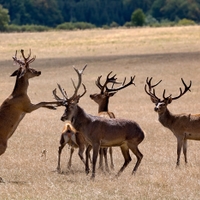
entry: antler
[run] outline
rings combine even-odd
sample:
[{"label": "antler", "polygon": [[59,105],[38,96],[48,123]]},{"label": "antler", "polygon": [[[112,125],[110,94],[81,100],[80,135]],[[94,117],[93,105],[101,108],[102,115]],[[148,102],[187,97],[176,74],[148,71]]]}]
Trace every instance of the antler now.
[{"label": "antler", "polygon": [[135,77],[135,76],[132,77],[131,75],[130,80],[127,84],[125,84],[126,80],[126,77],[125,77],[123,82],[121,86],[117,88],[113,88],[109,89],[106,85],[106,91],[109,92],[115,92],[127,87],[128,86],[132,84],[135,85],[134,81]]},{"label": "antler", "polygon": [[25,57],[23,48],[21,51],[22,56],[24,60],[24,61],[21,60],[17,58],[17,49],[15,54],[16,55],[12,57],[15,63],[20,64],[18,65],[23,66],[27,68],[31,62],[32,63],[35,59],[36,57],[35,55],[34,57],[30,59],[31,54],[31,50],[30,48],[29,53],[27,57]]},{"label": "antler", "polygon": [[[73,85],[75,89],[74,93],[72,97],[69,99],[73,99],[77,97],[77,94],[82,82],[82,75],[84,71],[87,66],[86,64],[82,70],[79,70],[74,67],[74,69],[77,73],[78,77],[78,83],[76,87],[75,84],[73,80],[72,78],[72,81]],[[79,95],[79,98],[83,96],[86,92],[86,88],[84,84],[82,84],[84,88],[84,91],[82,95]]]},{"label": "antler", "polygon": [[[150,80],[147,76],[145,87],[145,91],[149,96],[158,101],[161,100],[156,96],[155,91],[155,89],[152,88],[156,87],[162,80],[160,80],[160,81],[153,85],[151,84],[152,78],[151,76]],[[149,91],[147,91],[147,86],[148,84]],[[151,90],[153,89],[153,91]],[[164,91],[165,93],[165,90]]]},{"label": "antler", "polygon": [[100,82],[100,78],[101,80],[102,75],[98,77],[96,82],[95,82],[97,86],[101,90],[101,94],[105,93],[104,92],[104,88],[105,89],[108,83],[113,83],[113,84],[117,83],[116,80],[117,80],[116,75],[116,74],[111,77],[109,77],[112,72],[112,70],[107,76],[105,83],[102,85]]},{"label": "antler", "polygon": [[[109,77],[112,72],[112,70],[107,76],[105,83],[102,85],[100,82],[100,80],[102,76],[100,76],[98,77],[96,82],[95,82],[97,86],[98,86],[101,91],[101,95],[102,94],[105,92],[115,92],[124,88],[132,84],[136,85],[135,84],[134,81],[133,83],[135,76],[133,77],[131,77],[130,82],[129,82],[126,84],[125,85],[126,80],[126,76],[122,84],[116,81],[117,80],[116,75],[116,74],[111,77]],[[121,86],[117,88],[113,88],[114,84],[121,84]],[[112,83],[112,85],[113,83],[112,88],[109,89],[107,86],[108,83]]]},{"label": "antler", "polygon": [[[179,98],[184,95],[187,91],[190,91],[191,92],[190,88],[192,84],[192,83],[191,79],[190,82],[189,86],[187,86],[183,79],[182,77],[181,80],[182,82],[185,87],[183,93],[181,87],[180,88],[180,93],[177,97],[173,97],[172,100],[175,100]],[[164,93],[163,96],[164,98]]]},{"label": "antler", "polygon": [[68,102],[77,98],[80,99],[86,92],[86,88],[84,84],[82,84],[84,88],[84,92],[80,95],[77,95],[78,91],[78,89],[79,89],[82,82],[82,76],[83,72],[87,66],[86,64],[82,70],[78,70],[75,68],[73,69],[77,72],[78,76],[78,83],[76,87],[75,84],[73,80],[72,81],[73,85],[75,89],[75,91],[71,98],[68,98],[68,96],[65,90],[58,84],[57,84],[60,91],[63,96],[63,98],[61,98],[57,95],[56,90],[56,89],[53,90],[53,94],[55,99],[59,102],[62,104],[60,105],[64,105]]},{"label": "antler", "polygon": [[[146,80],[145,91],[149,96],[158,101],[160,101],[160,99],[156,96],[154,87],[158,85],[162,80],[161,80],[157,83],[155,85],[151,85],[152,76],[149,80],[148,78],[148,76]],[[180,90],[180,94],[176,97],[171,98],[171,100],[175,100],[179,98],[184,95],[187,91],[191,91],[190,88],[192,84],[192,82],[191,80],[189,86],[187,86],[182,77],[181,80],[184,86],[185,86],[184,91],[182,91],[181,87]],[[167,97],[165,97],[165,91],[166,91],[164,88],[163,95],[163,99],[165,100],[169,98],[170,97],[172,96],[170,95]],[[149,88],[149,91],[147,91],[147,84]],[[153,88],[153,92],[152,90]]]}]

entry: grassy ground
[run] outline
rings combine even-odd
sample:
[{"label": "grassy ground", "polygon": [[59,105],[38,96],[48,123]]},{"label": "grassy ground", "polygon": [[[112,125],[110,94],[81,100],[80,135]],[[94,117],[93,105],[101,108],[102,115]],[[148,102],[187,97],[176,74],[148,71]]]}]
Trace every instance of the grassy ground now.
[{"label": "grassy ground", "polygon": [[[72,67],[82,68],[87,62],[88,66],[82,79],[87,88],[87,94],[81,99],[80,104],[88,113],[96,115],[97,111],[97,105],[89,99],[89,94],[99,92],[94,83],[99,74],[104,77],[111,71],[117,74],[118,79],[122,80],[125,76],[129,79],[130,75],[136,75],[135,82],[137,87],[131,86],[121,91],[110,100],[109,110],[114,112],[117,117],[132,119],[138,122],[146,133],[146,138],[139,147],[144,157],[136,175],[131,175],[136,159],[132,154],[132,161],[119,178],[115,179],[115,175],[123,163],[123,159],[119,149],[115,146],[113,154],[116,169],[109,174],[97,171],[95,182],[90,181],[90,176],[85,176],[84,167],[76,152],[74,153],[72,171],[67,171],[67,162],[69,154],[69,147],[64,148],[62,159],[63,175],[55,172],[57,164],[57,153],[61,131],[64,125],[59,119],[63,112],[63,108],[53,111],[45,109],[41,109],[26,115],[13,136],[9,141],[7,152],[0,157],[0,176],[5,180],[5,184],[0,184],[0,199],[128,199],[199,199],[200,179],[200,155],[199,143],[195,141],[188,141],[188,163],[186,167],[182,155],[180,168],[175,169],[176,157],[176,139],[173,134],[158,122],[157,115],[153,110],[154,106],[144,91],[145,77],[154,77],[154,81],[163,80],[156,91],[158,96],[162,97],[162,93],[165,88],[166,94],[179,95],[179,89],[182,85],[180,78],[184,78],[186,83],[192,80],[192,92],[185,95],[168,106],[173,113],[198,113],[200,105],[200,81],[199,77],[200,69],[200,26],[169,28],[151,28],[100,30],[62,32],[0,34],[0,103],[12,92],[15,79],[8,76],[17,68],[12,63],[11,58],[17,50],[23,49],[27,52],[30,47],[33,55],[37,57],[32,67],[42,71],[41,76],[31,80],[28,93],[33,103],[45,100],[52,100],[52,91],[59,82],[66,90],[69,95],[73,93],[71,78],[76,79],[76,75]],[[47,149],[47,157],[41,157],[42,149]]]}]

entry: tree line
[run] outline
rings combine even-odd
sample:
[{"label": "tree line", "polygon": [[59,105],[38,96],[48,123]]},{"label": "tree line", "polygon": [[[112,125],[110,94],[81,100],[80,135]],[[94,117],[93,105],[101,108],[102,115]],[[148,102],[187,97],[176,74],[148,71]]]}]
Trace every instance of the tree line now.
[{"label": "tree line", "polygon": [[[200,0],[0,0],[0,5],[2,5],[2,8],[8,10],[9,20],[9,24],[22,25],[39,25],[51,27],[55,27],[60,24],[67,22],[84,22],[92,24],[97,27],[101,27],[105,25],[111,26],[109,24],[115,23],[121,26],[126,23],[131,21],[131,16],[134,11],[140,8],[144,13],[148,21],[153,22],[159,22],[165,20],[171,21],[175,21],[186,18],[187,19],[192,20],[196,23],[200,23]],[[2,16],[0,12],[0,19]]]}]

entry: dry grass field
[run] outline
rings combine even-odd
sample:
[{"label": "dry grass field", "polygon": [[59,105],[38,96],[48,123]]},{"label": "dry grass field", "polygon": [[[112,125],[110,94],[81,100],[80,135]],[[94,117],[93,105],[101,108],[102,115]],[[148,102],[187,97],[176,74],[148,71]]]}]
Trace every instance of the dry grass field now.
[{"label": "dry grass field", "polygon": [[[86,176],[83,165],[75,150],[71,172],[67,170],[67,163],[70,151],[67,145],[63,151],[61,165],[64,174],[59,174],[55,172],[57,164],[57,154],[60,136],[64,123],[59,120],[65,108],[60,107],[56,111],[41,109],[26,115],[9,141],[7,151],[0,158],[0,175],[6,183],[0,183],[0,199],[6,200],[15,199],[47,200],[68,199],[74,200],[121,199],[129,200],[136,199],[200,199],[200,141],[188,141],[188,165],[184,164],[183,155],[181,155],[181,164],[179,168],[175,168],[176,160],[176,139],[173,134],[158,122],[157,115],[154,111],[154,105],[144,91],[145,77],[154,77],[154,81],[163,80],[157,89],[157,95],[161,97],[163,90],[166,89],[167,94],[178,95],[179,89],[182,85],[180,78],[184,78],[186,83],[192,80],[191,93],[189,92],[168,106],[172,113],[200,113],[200,26],[193,26],[189,27],[121,29],[103,30],[99,29],[82,31],[62,32],[0,34],[0,103],[11,93],[16,79],[8,76],[18,67],[13,65],[12,58],[16,50],[24,49],[26,53],[31,48],[32,54],[38,56],[31,67],[43,71],[41,76],[30,80],[28,93],[33,103],[45,100],[50,102],[53,98],[52,91],[59,82],[66,90],[69,95],[73,93],[71,78],[76,80],[77,76],[72,67],[82,68],[86,64],[88,64],[83,77],[83,81],[87,88],[87,93],[81,100],[79,104],[87,113],[97,115],[97,105],[89,98],[89,94],[99,92],[94,83],[98,75],[106,76],[111,70],[117,74],[118,79],[122,80],[125,76],[129,79],[130,75],[135,75],[136,86],[131,86],[116,94],[110,101],[109,109],[115,113],[116,117],[132,119],[138,122],[146,133],[146,137],[139,147],[144,156],[136,175],[132,176],[131,173],[136,160],[132,153],[132,161],[119,178],[115,180],[115,175],[124,162],[119,148],[114,147],[114,156],[115,170],[108,174],[97,170],[95,182],[90,180],[90,175]],[[46,158],[40,156],[43,149],[47,150]]]}]

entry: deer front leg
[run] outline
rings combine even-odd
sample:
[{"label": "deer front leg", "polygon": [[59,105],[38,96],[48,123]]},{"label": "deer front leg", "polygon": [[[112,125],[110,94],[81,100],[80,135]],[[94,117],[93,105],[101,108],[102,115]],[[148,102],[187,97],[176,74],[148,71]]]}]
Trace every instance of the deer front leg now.
[{"label": "deer front leg", "polygon": [[41,102],[37,104],[31,104],[26,108],[26,112],[29,113],[42,107],[50,109],[56,110],[55,106],[52,106],[52,104],[56,105],[60,105],[60,103],[58,102]]},{"label": "deer front leg", "polygon": [[183,146],[183,152],[185,159],[185,164],[187,164],[187,139],[184,139]]},{"label": "deer front leg", "polygon": [[89,144],[86,150],[86,159],[85,170],[86,174],[89,174],[90,169],[89,168],[89,164],[90,152],[92,148],[91,144],[90,146]]},{"label": "deer front leg", "polygon": [[177,168],[180,164],[180,157],[181,151],[183,144],[183,138],[177,138],[177,166],[176,164]]},{"label": "deer front leg", "polygon": [[112,147],[109,147],[109,151],[111,163],[111,169],[114,170],[114,165],[113,158],[113,154]]},{"label": "deer front leg", "polygon": [[85,148],[85,146],[84,145],[80,145],[79,148],[78,154],[81,160],[84,164],[85,166],[86,164],[86,163],[84,159],[83,155]]},{"label": "deer front leg", "polygon": [[0,154],[1,156],[4,152],[5,154],[5,152],[7,148],[7,142],[0,142]]},{"label": "deer front leg", "polygon": [[108,173],[109,171],[108,163],[107,154],[108,148],[103,148],[103,153],[105,161],[105,168]]},{"label": "deer front leg", "polygon": [[93,146],[93,151],[92,166],[92,174],[91,179],[94,179],[95,178],[95,174],[96,164],[97,159],[100,147],[100,144],[98,143],[94,144],[93,144],[92,148]]},{"label": "deer front leg", "polygon": [[100,148],[99,153],[99,170],[100,168],[103,172],[103,148]]}]

